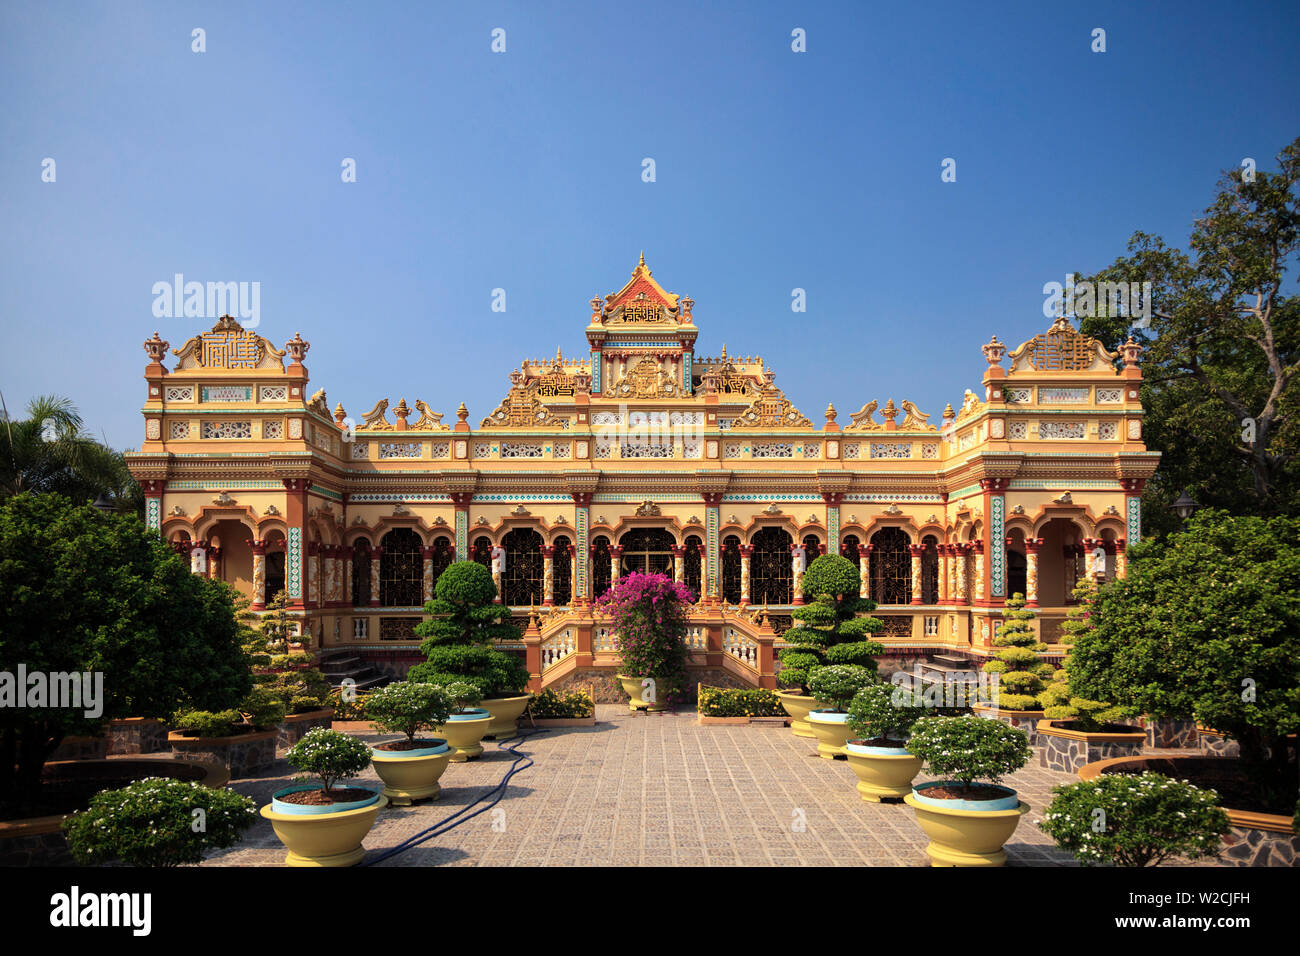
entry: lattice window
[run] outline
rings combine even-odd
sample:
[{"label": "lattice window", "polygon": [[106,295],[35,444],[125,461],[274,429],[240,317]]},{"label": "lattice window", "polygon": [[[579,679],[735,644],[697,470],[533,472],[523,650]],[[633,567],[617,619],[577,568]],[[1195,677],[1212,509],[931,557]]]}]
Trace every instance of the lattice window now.
[{"label": "lattice window", "polygon": [[885,458],[911,458],[911,443],[885,443],[871,442],[870,447],[870,455],[872,459]]},{"label": "lattice window", "polygon": [[595,444],[594,455],[595,459],[609,459],[611,456],[612,443],[608,440],[598,439]]},{"label": "lattice window", "polygon": [[620,563],[620,574],[625,575],[637,572],[649,574],[654,573],[671,573],[673,556],[672,549],[676,544],[673,535],[664,529],[654,528],[646,528],[631,531],[623,535],[620,541],[622,556]]},{"label": "lattice window", "polygon": [[272,420],[264,419],[262,422],[262,435],[263,439],[272,440],[277,440],[283,438],[283,420]]},{"label": "lattice window", "polygon": [[188,439],[190,434],[190,422],[183,420],[172,420],[169,424],[169,438],[173,440],[180,439]]},{"label": "lattice window", "polygon": [[273,600],[278,593],[285,590],[285,552],[281,550],[271,551],[266,555],[265,566],[265,593],[269,601]]},{"label": "lattice window", "polygon": [[936,536],[928,535],[923,540],[923,550],[921,560],[921,582],[922,604],[938,604],[939,564],[937,547],[938,543]]},{"label": "lattice window", "polygon": [[1099,424],[1098,434],[1100,440],[1112,440],[1116,438],[1118,434],[1118,422],[1114,421],[1104,421]]},{"label": "lattice window", "polygon": [[860,549],[860,540],[856,535],[850,534],[845,536],[841,545],[841,554],[855,565],[860,567],[861,550]]},{"label": "lattice window", "polygon": [[1032,388],[1022,387],[1020,388],[1008,388],[1003,391],[1008,403],[1030,403],[1032,400]]},{"label": "lattice window", "polygon": [[698,536],[689,536],[686,540],[683,570],[684,582],[698,601],[702,590],[703,546]]},{"label": "lattice window", "polygon": [[380,622],[380,640],[398,640],[413,641],[419,639],[414,630],[416,625],[420,622],[420,618],[412,617],[381,617]]},{"label": "lattice window", "polygon": [[164,390],[164,400],[167,402],[194,402],[194,390],[193,386],[167,386]]},{"label": "lattice window", "polygon": [[492,447],[490,443],[482,442],[473,443],[472,450],[472,454],[474,458],[487,458],[491,457],[492,451]]},{"label": "lattice window", "polygon": [[502,581],[503,603],[516,606],[542,603],[543,597],[544,570],[541,535],[537,531],[526,528],[515,528],[506,534],[502,540],[502,545],[506,552],[506,566]]},{"label": "lattice window", "polygon": [[591,567],[592,593],[593,597],[599,597],[606,593],[611,587],[611,564],[610,543],[608,538],[602,535],[594,538],[592,544]]},{"label": "lattice window", "polygon": [[434,542],[432,555],[430,559],[433,580],[435,585],[439,577],[455,559],[454,547],[450,538],[446,536],[439,536]]},{"label": "lattice window", "polygon": [[959,437],[959,450],[965,450],[973,446],[977,440],[977,434],[973,431],[969,431]]},{"label": "lattice window", "polygon": [[417,459],[421,457],[421,442],[379,442],[379,459]]},{"label": "lattice window", "polygon": [[471,555],[470,559],[482,565],[490,570],[492,562],[491,558],[492,544],[491,540],[485,536],[479,536],[474,542],[471,548]]},{"label": "lattice window", "polygon": [[327,452],[332,452],[332,443],[330,435],[320,428],[314,428],[312,435],[314,444],[319,448]]},{"label": "lattice window", "polygon": [[752,457],[757,459],[790,458],[794,458],[794,445],[789,442],[757,442],[752,445]]},{"label": "lattice window", "polygon": [[1096,391],[1096,400],[1098,404],[1117,404],[1122,402],[1123,389],[1119,388],[1098,388]]},{"label": "lattice window", "polygon": [[205,439],[250,439],[252,435],[251,421],[233,421],[211,422],[202,422],[201,437]]},{"label": "lattice window", "polygon": [[371,562],[369,541],[363,538],[354,542],[352,560],[352,606],[363,607],[370,603],[371,595]]},{"label": "lattice window", "polygon": [[382,606],[397,607],[422,605],[423,575],[423,563],[420,537],[412,529],[399,528],[387,532],[381,540],[382,554],[380,560],[380,602]]},{"label": "lattice window", "polygon": [[884,637],[903,639],[911,637],[912,631],[912,620],[911,616],[891,615],[884,615],[880,617],[885,626],[877,633]]},{"label": "lattice window", "polygon": [[[780,528],[768,527],[760,530],[752,536],[753,553],[750,562],[750,580],[751,602],[755,604],[789,605],[793,597],[793,574],[791,548],[793,541],[789,533]],[[807,560],[811,561],[815,554],[810,552]]]},{"label": "lattice window", "polygon": [[910,539],[901,528],[892,527],[882,529],[873,535],[871,541],[874,546],[870,554],[871,598],[881,604],[908,604],[911,600],[911,566]]},{"label": "lattice window", "polygon": [[567,459],[571,457],[571,444],[568,442],[558,442],[553,445],[553,457],[556,459]]},{"label": "lattice window", "polygon": [[259,402],[285,402],[288,398],[287,385],[262,385],[259,389]]},{"label": "lattice window", "polygon": [[805,443],[802,447],[802,454],[804,458],[809,459],[819,458],[821,453],[821,448],[820,443]]},{"label": "lattice window", "polygon": [[351,459],[367,459],[369,455],[370,444],[367,442],[355,441],[351,443]]},{"label": "lattice window", "polygon": [[621,446],[620,453],[622,458],[652,458],[661,459],[673,457],[673,447],[670,440],[660,441],[634,442],[625,443]]},{"label": "lattice window", "polygon": [[742,457],[742,445],[735,443],[724,443],[724,459],[738,459]]},{"label": "lattice window", "polygon": [[542,443],[508,442],[503,441],[500,445],[500,458],[505,459],[539,459],[543,457],[543,447]]},{"label": "lattice window", "polygon": [[682,444],[683,458],[696,459],[703,457],[703,442],[697,439],[685,439]]},{"label": "lattice window", "polygon": [[719,419],[717,423],[718,430],[727,430],[731,428],[734,421],[734,419]]},{"label": "lattice window", "polygon": [[922,453],[921,455],[922,459],[937,459],[939,456],[939,445],[936,443],[924,443],[921,447]]},{"label": "lattice window", "polygon": [[1015,440],[1022,440],[1027,438],[1028,434],[1028,424],[1023,420],[1013,420],[1008,423],[1008,438]]},{"label": "lattice window", "polygon": [[1039,387],[1039,402],[1045,404],[1082,404],[1088,401],[1089,389],[1085,387],[1076,388],[1054,387]]},{"label": "lattice window", "polygon": [[1063,328],[1050,330],[1037,336],[1029,344],[1026,355],[1035,370],[1083,370],[1089,368],[1096,353],[1095,344],[1093,340],[1076,332],[1072,329]]},{"label": "lattice window", "polygon": [[556,606],[566,606],[570,603],[572,595],[572,578],[573,548],[567,535],[555,538],[552,564],[553,572],[553,599]]},{"label": "lattice window", "polygon": [[721,589],[722,599],[728,604],[738,604],[741,597],[741,569],[740,540],[738,536],[730,535],[724,539],[721,555]]},{"label": "lattice window", "polygon": [[860,459],[861,443],[855,442],[845,442],[842,449],[843,458],[848,459]]},{"label": "lattice window", "polygon": [[1051,422],[1045,421],[1039,423],[1039,437],[1045,439],[1082,439],[1086,437],[1086,426],[1084,422]]},{"label": "lattice window", "polygon": [[620,424],[621,420],[618,413],[605,411],[595,413],[592,417],[592,424],[595,426],[616,426]]}]

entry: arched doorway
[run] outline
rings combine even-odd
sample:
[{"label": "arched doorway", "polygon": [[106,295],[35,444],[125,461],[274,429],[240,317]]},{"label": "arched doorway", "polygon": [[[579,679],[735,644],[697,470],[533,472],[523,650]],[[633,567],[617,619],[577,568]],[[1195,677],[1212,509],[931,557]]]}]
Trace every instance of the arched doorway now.
[{"label": "arched doorway", "polygon": [[672,550],[676,543],[672,534],[663,528],[638,528],[625,533],[620,540],[622,555],[620,562],[620,575],[626,575],[637,572],[648,574],[665,573],[671,576],[673,559]]},{"label": "arched doorway", "polygon": [[436,582],[441,575],[454,560],[454,547],[449,536],[439,536],[434,542],[431,556],[432,578],[436,588]]},{"label": "arched doorway", "polygon": [[540,533],[530,528],[516,528],[506,533],[501,542],[506,554],[506,564],[502,584],[502,602],[508,605],[540,605],[543,600],[544,563],[541,549],[543,542]]},{"label": "arched doorway", "polygon": [[370,603],[371,595],[371,563],[372,559],[370,555],[371,545],[367,538],[361,537],[353,542],[352,569],[352,605],[356,607],[365,607]]},{"label": "arched doorway", "polygon": [[[782,528],[767,527],[759,530],[751,538],[752,553],[750,571],[750,601],[755,604],[780,605],[790,604],[793,599],[792,536]],[[817,554],[810,549],[807,558],[810,562]]]},{"label": "arched doorway", "polygon": [[1005,597],[1009,598],[1018,593],[1028,597],[1027,578],[1027,561],[1023,533],[1019,528],[1013,530],[1007,535],[1006,554],[1006,578]]},{"label": "arched doorway", "polygon": [[1066,518],[1053,518],[1043,525],[1037,535],[1043,540],[1039,550],[1039,604],[1045,607],[1057,607],[1075,603],[1071,593],[1083,571],[1083,533],[1073,520]]},{"label": "arched doorway", "polygon": [[927,535],[922,539],[921,572],[921,599],[923,604],[933,605],[938,603],[939,570],[938,551],[938,538],[934,535]]},{"label": "arched doorway", "polygon": [[592,591],[593,597],[599,598],[609,591],[612,583],[610,545],[609,538],[603,535],[599,535],[594,538],[591,545],[591,569]]},{"label": "arched doorway", "polygon": [[730,604],[739,604],[741,597],[741,567],[740,538],[735,535],[729,535],[724,539],[721,554],[721,594],[724,602]]},{"label": "arched doorway", "polygon": [[905,531],[897,527],[883,528],[872,535],[871,542],[873,546],[870,555],[871,598],[879,604],[905,605],[911,602],[911,564],[910,539]]},{"label": "arched doorway", "polygon": [[422,604],[423,572],[422,542],[418,534],[410,528],[396,528],[386,533],[381,540],[382,554],[380,560],[380,604],[387,607],[414,607]]},{"label": "arched doorway", "polygon": [[688,536],[685,543],[684,568],[684,581],[697,601],[700,599],[702,590],[702,561],[703,547],[699,536]]},{"label": "arched doorway", "polygon": [[558,536],[553,543],[552,571],[553,575],[553,601],[556,606],[567,606],[572,600],[572,546],[567,536]]},{"label": "arched doorway", "polygon": [[231,585],[243,595],[252,598],[253,558],[249,530],[241,521],[224,519],[217,522],[207,535],[213,547],[219,548],[218,567],[220,579]]}]

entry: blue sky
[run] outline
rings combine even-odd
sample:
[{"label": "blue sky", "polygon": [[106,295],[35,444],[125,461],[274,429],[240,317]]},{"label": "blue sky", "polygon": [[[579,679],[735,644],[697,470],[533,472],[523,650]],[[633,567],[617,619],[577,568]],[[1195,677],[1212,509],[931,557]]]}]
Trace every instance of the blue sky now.
[{"label": "blue sky", "polygon": [[[153,317],[153,285],[181,272],[190,280],[261,282],[260,331],[279,345],[298,331],[311,342],[311,381],[356,416],[381,398],[423,400],[449,416],[464,399],[475,423],[500,401],[521,358],[583,353],[589,299],[621,288],[641,252],[665,288],[694,297],[699,354],[762,354],[791,399],[818,423],[828,400],[846,417],[868,400],[909,399],[934,416],[979,383],[990,334],[1014,345],[1044,328],[1042,284],[1110,263],[1138,228],[1183,245],[1220,172],[1252,156],[1263,169],[1300,130],[1300,70],[1293,55],[1298,3],[911,4],[807,3],[4,3],[0,11],[0,312],[5,330],[0,383],[11,414],[37,393],[68,394],[115,447],[140,446],[145,339],[155,328],[176,347],[212,321]],[[957,182],[941,183],[941,161],[956,159]],[[357,182],[341,183],[342,160],[356,159]],[[806,289],[807,312],[791,312],[793,288]],[[793,29],[806,30],[807,53],[791,52]],[[491,311],[492,289],[506,289],[506,313]],[[206,30],[206,53],[191,52],[193,28]],[[1106,30],[1106,53],[1090,51],[1095,27]],[[505,29],[506,52],[492,53],[492,29]],[[41,182],[44,158],[56,160],[56,182]],[[655,159],[656,182],[642,182],[643,158]]]}]

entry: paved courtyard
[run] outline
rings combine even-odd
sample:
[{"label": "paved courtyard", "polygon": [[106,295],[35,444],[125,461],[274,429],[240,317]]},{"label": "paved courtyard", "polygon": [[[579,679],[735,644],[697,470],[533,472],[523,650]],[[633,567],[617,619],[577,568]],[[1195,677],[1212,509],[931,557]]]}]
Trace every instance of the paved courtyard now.
[{"label": "paved courtyard", "polygon": [[[634,716],[618,705],[599,705],[596,727],[556,728],[528,739],[520,749],[536,762],[513,778],[497,813],[488,810],[451,831],[379,864],[384,866],[747,865],[927,865],[924,835],[905,804],[867,804],[855,791],[856,776],[845,762],[817,758],[814,742],[779,726],[699,726],[693,709],[662,716]],[[513,756],[487,741],[484,755],[476,761],[450,765],[442,778],[442,793],[438,801],[384,810],[365,843],[370,858],[446,818],[495,786],[509,768]],[[1031,806],[1007,848],[1010,865],[1069,865],[1073,861],[1034,825],[1049,801],[1051,786],[1077,778],[1031,766],[1007,779]],[[281,865],[285,852],[268,823],[260,818],[239,846],[211,857],[204,865]],[[233,782],[232,788],[265,804],[273,791],[287,784],[292,772],[282,760],[270,774]],[[378,780],[371,769],[361,779]]]}]

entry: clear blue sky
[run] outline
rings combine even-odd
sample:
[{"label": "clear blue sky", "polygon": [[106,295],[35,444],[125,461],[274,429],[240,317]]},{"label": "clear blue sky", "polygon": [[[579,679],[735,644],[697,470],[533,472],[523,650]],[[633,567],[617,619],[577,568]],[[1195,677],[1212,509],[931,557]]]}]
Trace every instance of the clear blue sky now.
[{"label": "clear blue sky", "polygon": [[[934,416],[979,383],[990,333],[1013,345],[1044,328],[1042,284],[1110,263],[1139,227],[1181,246],[1221,171],[1253,156],[1263,169],[1300,130],[1299,3],[1267,3],[408,3],[4,3],[0,8],[0,384],[12,414],[37,393],[68,394],[115,447],[140,446],[145,338],[156,328],[176,347],[212,322],[152,317],[153,284],[180,271],[189,279],[261,282],[261,331],[279,345],[299,330],[310,342],[311,381],[356,416],[382,397],[420,399],[450,415],[464,399],[476,424],[506,393],[508,372],[526,357],[582,353],[589,298],[621,288],[641,251],[666,288],[695,298],[700,353],[763,354],[790,398],[818,423],[828,400],[845,416],[869,399],[911,399]],[[940,182],[943,158],[957,160],[957,183]],[[806,289],[807,313],[790,311],[792,288]],[[357,160],[357,183],[340,182],[344,157]],[[1106,29],[1106,53],[1090,52],[1093,28]],[[193,28],[205,29],[207,53],[190,52]],[[791,52],[793,28],[806,29],[807,53]],[[491,312],[491,291],[506,289],[507,312]],[[506,53],[491,52],[491,30],[506,30]],[[44,158],[56,159],[57,182],[40,181]],[[656,160],[657,182],[642,182],[642,158]]]}]

